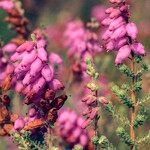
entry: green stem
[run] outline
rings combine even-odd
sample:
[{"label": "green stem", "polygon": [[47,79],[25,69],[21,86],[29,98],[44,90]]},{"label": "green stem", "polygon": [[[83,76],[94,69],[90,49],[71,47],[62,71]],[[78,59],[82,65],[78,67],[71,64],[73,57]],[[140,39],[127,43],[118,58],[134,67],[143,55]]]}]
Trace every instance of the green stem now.
[{"label": "green stem", "polygon": [[[97,114],[94,120],[94,126],[95,136],[98,137],[99,137],[98,124],[99,117],[98,114]],[[98,96],[98,91],[95,91],[95,95],[97,99]],[[95,150],[98,150],[98,144],[95,145]],[[96,107],[98,107],[98,103],[96,99]]]}]

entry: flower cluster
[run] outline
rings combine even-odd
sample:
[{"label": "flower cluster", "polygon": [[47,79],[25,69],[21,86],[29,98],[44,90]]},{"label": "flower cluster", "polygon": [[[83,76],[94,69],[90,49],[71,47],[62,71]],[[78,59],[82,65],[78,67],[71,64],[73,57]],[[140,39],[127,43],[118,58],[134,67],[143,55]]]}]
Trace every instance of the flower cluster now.
[{"label": "flower cluster", "polygon": [[68,56],[73,58],[73,66],[72,68],[75,73],[77,73],[81,74],[86,70],[85,65],[86,67],[85,62],[86,58],[89,57],[92,59],[95,54],[102,51],[102,50],[99,44],[98,37],[96,33],[89,30],[85,28],[83,22],[79,20],[74,20],[76,21],[72,21],[67,24],[66,29],[64,33],[65,41],[65,46],[69,49],[68,52]]},{"label": "flower cluster", "polygon": [[108,0],[115,5],[109,8],[104,12],[108,15],[107,16],[102,22],[102,25],[107,26],[107,29],[105,33],[103,34],[102,39],[104,40],[106,49],[109,51],[117,51],[117,55],[115,61],[115,62],[117,65],[123,63],[123,61],[129,57],[131,53],[142,56],[145,54],[144,46],[140,43],[136,41],[138,30],[136,24],[132,22],[129,22],[129,6],[125,1],[119,0]]},{"label": "flower cluster", "polygon": [[[27,41],[21,45],[17,48],[15,53],[11,56],[11,61],[15,63],[14,64],[15,66],[14,75],[18,81],[16,88],[17,91],[22,93],[26,95],[29,98],[32,94],[32,100],[37,102],[41,99],[42,95],[46,93],[46,90],[53,90],[54,94],[57,90],[63,89],[63,86],[61,82],[57,79],[55,79],[53,66],[48,63],[48,56],[46,48],[46,42],[44,38],[39,30],[34,31],[34,35],[36,39],[35,41]],[[36,97],[34,98],[33,99],[35,93]],[[29,102],[31,99],[29,100],[28,98]],[[14,62],[19,62],[17,63]]]},{"label": "flower cluster", "polygon": [[[57,117],[57,110],[61,108],[67,98],[67,97],[64,93],[60,92],[57,94],[58,91],[62,91],[64,88],[63,84],[57,79],[54,73],[54,64],[58,64],[62,63],[60,58],[57,54],[53,53],[49,56],[51,64],[49,63],[48,54],[46,48],[46,42],[43,35],[42,34],[41,30],[37,29],[32,35],[33,41],[27,41],[21,45],[17,48],[15,53],[11,56],[11,60],[14,64],[15,67],[13,75],[13,82],[17,83],[16,84],[15,87],[16,91],[26,96],[24,101],[27,105],[31,104],[37,107],[38,111],[40,111],[40,115],[41,115],[40,119],[34,121],[36,127],[37,123],[42,125],[44,121],[51,122],[49,123],[54,123]],[[27,127],[25,126],[26,130],[27,128],[31,128],[33,127],[29,126],[33,124],[33,122]],[[19,121],[20,123],[20,118]],[[22,118],[21,121],[22,123]]]},{"label": "flower cluster", "polygon": [[76,114],[75,112],[69,109],[65,109],[61,111],[59,115],[56,123],[57,123],[58,128],[58,132],[59,134],[65,142],[73,147],[74,145],[79,144],[84,147],[85,149],[88,144],[89,140],[87,133],[86,132],[86,131],[81,128],[81,126],[84,121],[84,119]]}]

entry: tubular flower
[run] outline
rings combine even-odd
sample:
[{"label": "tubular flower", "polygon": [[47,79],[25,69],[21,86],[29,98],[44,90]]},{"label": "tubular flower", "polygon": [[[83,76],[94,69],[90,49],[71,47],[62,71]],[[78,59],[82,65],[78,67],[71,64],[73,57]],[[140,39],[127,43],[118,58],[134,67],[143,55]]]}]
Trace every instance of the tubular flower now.
[{"label": "tubular flower", "polygon": [[58,116],[58,118],[56,123],[58,128],[58,132],[59,134],[66,143],[71,147],[72,147],[77,144],[80,144],[84,149],[88,145],[89,139],[89,138],[85,130],[82,129],[81,126],[84,121],[84,119],[76,114],[75,112],[69,109],[65,109],[63,110],[62,110]]},{"label": "tubular flower", "polygon": [[107,27],[107,29],[103,35],[102,38],[104,42],[105,47],[107,50],[108,51],[117,51],[117,56],[115,62],[117,65],[120,64],[129,57],[131,53],[134,53],[138,55],[144,55],[145,53],[144,46],[140,43],[136,42],[138,31],[136,24],[132,22],[129,22],[129,5],[127,5],[126,1],[118,0],[108,0],[111,2],[109,3],[115,4],[115,5],[107,9],[106,8],[105,14],[106,12],[107,16],[101,23],[103,23],[101,24]]}]

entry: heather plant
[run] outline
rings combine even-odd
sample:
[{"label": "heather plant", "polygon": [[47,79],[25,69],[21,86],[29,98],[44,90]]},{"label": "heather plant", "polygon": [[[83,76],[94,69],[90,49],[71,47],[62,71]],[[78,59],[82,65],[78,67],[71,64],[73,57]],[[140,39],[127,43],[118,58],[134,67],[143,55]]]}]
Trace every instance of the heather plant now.
[{"label": "heather plant", "polygon": [[[93,5],[96,0],[88,1],[77,1],[71,9],[66,10],[72,1],[59,1],[59,5],[58,10],[56,10],[48,16],[49,7],[53,8],[53,3],[57,2],[43,0],[43,2],[37,1],[22,0],[23,4],[18,0],[0,0],[0,7],[5,13],[4,22],[8,24],[9,29],[15,31],[15,35],[7,42],[3,42],[3,35],[0,43],[0,112],[0,149],[12,149],[13,146],[2,148],[1,137],[10,144],[10,139],[15,145],[16,149],[25,150],[103,150],[129,149],[133,150],[140,149],[145,150],[149,149],[149,141],[150,137],[149,124],[149,113],[148,109],[150,96],[144,89],[143,84],[147,84],[142,80],[147,80],[145,73],[149,71],[149,66],[144,57],[149,53],[141,42],[139,42],[140,33],[135,22],[131,21],[130,9],[132,5],[131,1],[127,0],[109,0],[110,7],[106,8],[105,3],[101,1],[98,5]],[[80,18],[76,16],[79,12],[79,5],[91,5],[91,11],[89,21],[86,22],[86,18]],[[19,107],[19,111],[14,110],[15,104]],[[46,25],[50,19],[53,25]],[[59,12],[57,18],[54,17],[57,11]],[[34,16],[35,9],[39,13]],[[59,10],[62,5],[64,7],[62,11]],[[25,12],[23,6],[29,11]],[[25,16],[29,16],[29,21]],[[54,23],[56,18],[59,20]],[[83,7],[80,11],[84,11]]]},{"label": "heather plant", "polygon": [[[141,92],[142,90],[142,77],[145,72],[148,71],[148,66],[144,63],[143,58],[145,54],[144,46],[137,41],[138,30],[136,24],[130,21],[129,12],[129,6],[126,1],[116,0],[109,0],[112,6],[105,11],[108,16],[102,22],[102,24],[108,27],[108,28],[104,34],[103,37],[107,51],[117,51],[117,55],[115,61],[116,66],[121,73],[125,75],[127,79],[121,86],[115,85],[112,86],[112,90],[115,94],[120,100],[129,110],[129,116],[123,116],[123,117],[116,113],[115,107],[111,104],[108,104],[106,108],[111,112],[113,117],[119,122],[118,127],[116,133],[119,137],[121,141],[128,145],[132,149],[136,149],[142,143],[139,141],[146,142],[149,137],[149,130],[146,136],[142,138],[137,137],[137,133],[136,132],[139,127],[144,124],[144,123],[147,118],[146,107],[144,104],[149,98],[149,95],[145,95]],[[126,64],[123,62],[127,62]]]}]

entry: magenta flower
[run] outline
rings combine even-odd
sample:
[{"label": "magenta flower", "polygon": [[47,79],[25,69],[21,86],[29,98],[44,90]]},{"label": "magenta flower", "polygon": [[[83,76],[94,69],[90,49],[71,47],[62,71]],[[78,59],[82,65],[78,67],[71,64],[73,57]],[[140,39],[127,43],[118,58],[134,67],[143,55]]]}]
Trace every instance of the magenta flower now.
[{"label": "magenta flower", "polygon": [[25,122],[23,118],[19,118],[15,121],[14,125],[14,129],[18,131],[23,129],[25,125]]},{"label": "magenta flower", "polygon": [[84,147],[85,149],[89,141],[89,138],[85,130],[81,128],[82,123],[83,125],[84,120],[83,118],[79,116],[73,111],[69,109],[65,109],[61,111],[59,115],[56,123],[58,128],[58,132],[62,139],[71,147],[72,147],[76,144],[79,144]]},{"label": "magenta flower", "polygon": [[13,8],[14,8],[14,4],[12,0],[4,0],[0,1],[0,9],[2,9],[6,11],[8,11]]},{"label": "magenta flower", "polygon": [[145,51],[144,46],[140,43],[135,43],[131,45],[131,47],[132,51],[138,55],[145,55]]},{"label": "magenta flower", "polygon": [[134,41],[137,37],[138,31],[137,27],[135,23],[128,23],[126,27],[127,33]]},{"label": "magenta flower", "polygon": [[68,55],[73,61],[72,69],[75,75],[77,75],[77,78],[81,78],[85,76],[86,65],[85,62],[87,58],[91,58],[91,61],[96,54],[102,52],[102,49],[99,43],[98,35],[95,33],[85,28],[84,23],[79,20],[74,20],[76,21],[72,21],[67,24],[66,29],[64,33],[64,37],[65,47],[68,48]]},{"label": "magenta flower", "polygon": [[102,26],[103,25],[107,27],[107,29],[103,35],[102,38],[104,42],[105,47],[107,50],[108,51],[117,51],[117,56],[115,60],[115,62],[117,65],[122,63],[129,57],[131,53],[135,53],[137,55],[144,55],[145,53],[144,47],[140,43],[138,44],[135,43],[137,38],[138,30],[136,24],[132,22],[129,22],[129,7],[126,3],[125,1],[119,0],[109,0],[112,4],[116,4],[111,7],[107,9],[106,8],[105,14],[106,12],[107,16],[102,22]]},{"label": "magenta flower", "polygon": [[63,63],[63,61],[61,57],[57,54],[53,52],[51,54],[50,52],[49,59],[50,63],[55,65],[55,64],[59,65]]},{"label": "magenta flower", "polygon": [[[48,88],[55,90],[53,91],[61,90],[63,86],[61,82],[57,79],[55,79],[53,64],[51,63],[50,65],[48,58],[48,54],[46,48],[46,42],[43,36],[39,30],[35,30],[34,35],[36,40],[34,41],[27,41],[21,45],[17,48],[15,53],[11,56],[11,60],[14,64],[15,66],[14,73],[14,77],[17,82],[16,86],[16,90],[21,93],[25,95],[27,96],[25,97],[32,99],[30,102],[34,101],[36,103],[35,99],[37,99],[37,103],[39,98],[40,99],[41,99]],[[51,59],[56,60],[56,55],[52,55],[54,56],[51,56]]]},{"label": "magenta flower", "polygon": [[101,22],[106,16],[105,11],[105,6],[101,5],[96,5],[92,8],[91,12],[91,16],[97,19],[97,21]]}]

